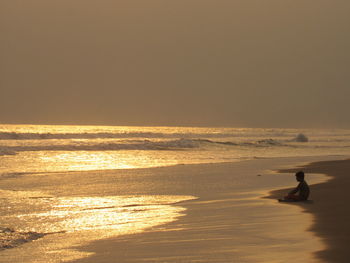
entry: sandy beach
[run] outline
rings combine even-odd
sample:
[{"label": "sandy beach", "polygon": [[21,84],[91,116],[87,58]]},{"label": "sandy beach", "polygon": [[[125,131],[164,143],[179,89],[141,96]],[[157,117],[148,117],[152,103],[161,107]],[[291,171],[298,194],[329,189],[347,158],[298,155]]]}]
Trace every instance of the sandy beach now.
[{"label": "sandy beach", "polygon": [[[350,160],[340,160],[338,161],[329,161],[312,163],[306,166],[293,169],[279,171],[279,172],[292,173],[302,169],[308,174],[317,173],[326,174],[332,178],[325,183],[316,184],[312,185],[310,199],[314,200],[311,204],[307,203],[284,203],[287,205],[293,205],[302,207],[304,212],[314,215],[315,219],[310,229],[312,231],[325,242],[326,246],[324,250],[317,252],[316,256],[326,262],[349,262],[350,226],[349,228],[350,216],[350,211],[348,203],[347,205],[348,188],[350,184]],[[270,198],[278,198],[288,191],[288,189],[284,189],[272,192]]]},{"label": "sandy beach", "polygon": [[[186,209],[185,215],[176,221],[137,235],[130,235],[93,242],[77,249],[91,255],[74,262],[84,263],[97,262],[110,262],[116,259],[121,262],[290,262],[296,257],[303,257],[309,262],[319,262],[312,252],[324,249],[324,244],[311,232],[307,231],[314,217],[301,213],[301,208],[284,206],[273,200],[260,198],[267,194],[269,190],[295,184],[293,177],[271,173],[271,167],[290,167],[294,164],[303,162],[303,158],[282,158],[280,159],[266,159],[236,163],[181,166],[158,169],[161,173],[166,173],[172,177],[171,183],[174,193],[195,195],[199,199],[178,204]],[[310,177],[311,183],[326,180],[323,176],[318,175]],[[254,183],[259,183],[259,192],[255,188]],[[162,191],[169,192],[171,188],[167,189],[162,186]]]},{"label": "sandy beach", "polygon": [[[347,225],[349,219],[344,200],[345,192],[338,191],[345,188],[347,183],[346,173],[349,169],[349,161],[320,162],[305,166],[306,162],[311,162],[321,158],[310,157],[308,158],[288,158],[262,159],[237,163],[182,165],[161,168],[54,174],[49,176],[39,175],[5,179],[0,182],[0,189],[16,189],[17,194],[29,189],[42,195],[59,196],[63,198],[74,197],[109,196],[117,194],[121,196],[138,195],[170,195],[193,196],[194,199],[177,203],[172,205],[179,212],[167,223],[155,224],[130,233],[113,235],[113,230],[93,231],[81,231],[51,234],[20,246],[2,251],[0,255],[1,262],[72,262],[76,263],[143,262],[246,262],[291,262],[298,258],[302,258],[307,262],[346,262],[346,245],[349,240]],[[305,167],[308,182],[311,186],[313,203],[292,205],[278,203],[276,198],[283,196],[289,187],[297,185],[293,173],[301,167],[293,168],[298,164]],[[269,198],[265,198],[272,189],[283,189],[273,191]],[[330,180],[323,174],[329,174],[335,178]],[[284,169],[277,172],[272,171],[277,168]],[[327,159],[334,160],[335,156]],[[55,187],[50,186],[55,182]]]},{"label": "sandy beach", "polygon": [[[76,263],[109,262],[114,258],[121,262],[291,262],[298,258],[302,258],[306,262],[348,262],[348,246],[350,239],[348,223],[350,214],[348,207],[344,201],[349,183],[350,160],[316,162],[291,169],[278,170],[278,173],[286,173],[294,179],[294,172],[301,169],[305,171],[311,181],[314,174],[327,174],[331,179],[321,183],[311,183],[312,194],[308,203],[279,204],[275,201],[291,189],[289,188],[273,191],[268,198],[277,203],[251,204],[247,207],[246,215],[241,215],[245,220],[251,231],[257,231],[253,236],[261,240],[252,239],[252,233],[243,231],[238,234],[235,222],[228,220],[235,217],[233,208],[240,198],[223,194],[219,200],[213,200],[209,193],[199,201],[192,201],[183,205],[188,208],[187,216],[174,223],[167,225],[156,231],[142,235],[131,236],[94,242],[83,249],[96,255],[76,261]],[[254,217],[254,209],[259,209],[261,205],[265,205],[266,217],[251,221],[250,217]],[[250,251],[250,256],[239,254],[240,249],[246,251],[248,246]],[[310,243],[310,230],[313,239],[321,238],[321,242]],[[288,239],[290,247],[286,249],[285,245],[277,242]],[[277,214],[271,209],[274,205],[281,210]],[[298,209],[290,210],[280,206],[298,207]],[[240,235],[239,240],[235,239],[236,234]],[[214,169],[218,169],[221,165],[216,165]],[[257,197],[252,195],[250,201]],[[240,201],[249,199],[243,197]],[[244,201],[239,204],[244,207]],[[266,246],[261,246],[261,241]]]}]

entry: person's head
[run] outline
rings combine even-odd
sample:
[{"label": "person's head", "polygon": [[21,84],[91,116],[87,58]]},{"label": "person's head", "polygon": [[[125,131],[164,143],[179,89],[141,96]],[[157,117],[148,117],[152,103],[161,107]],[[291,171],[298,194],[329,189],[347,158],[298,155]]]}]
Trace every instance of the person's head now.
[{"label": "person's head", "polygon": [[296,178],[296,180],[300,182],[304,181],[304,172],[302,171],[300,171],[295,174]]}]

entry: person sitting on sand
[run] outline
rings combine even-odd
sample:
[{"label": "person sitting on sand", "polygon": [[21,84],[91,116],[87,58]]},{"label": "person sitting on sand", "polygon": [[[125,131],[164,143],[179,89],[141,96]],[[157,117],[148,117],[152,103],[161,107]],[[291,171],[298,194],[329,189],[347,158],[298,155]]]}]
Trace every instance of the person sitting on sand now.
[{"label": "person sitting on sand", "polygon": [[[295,174],[296,178],[296,179],[299,183],[297,187],[288,193],[288,195],[284,197],[284,200],[289,201],[305,201],[308,199],[310,192],[309,186],[308,185],[304,179],[304,172],[302,171],[300,171]],[[300,192],[299,193],[299,194],[296,193]]]}]

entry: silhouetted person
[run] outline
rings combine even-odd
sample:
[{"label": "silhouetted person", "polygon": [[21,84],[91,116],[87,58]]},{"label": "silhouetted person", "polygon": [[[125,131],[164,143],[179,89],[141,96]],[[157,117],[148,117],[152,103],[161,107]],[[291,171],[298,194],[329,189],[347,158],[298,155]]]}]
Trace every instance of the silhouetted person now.
[{"label": "silhouetted person", "polygon": [[297,187],[288,193],[288,195],[284,197],[284,200],[293,201],[304,201],[308,199],[310,192],[309,186],[308,185],[304,179],[304,172],[302,171],[300,171],[295,174],[296,178],[296,179],[299,183]]}]

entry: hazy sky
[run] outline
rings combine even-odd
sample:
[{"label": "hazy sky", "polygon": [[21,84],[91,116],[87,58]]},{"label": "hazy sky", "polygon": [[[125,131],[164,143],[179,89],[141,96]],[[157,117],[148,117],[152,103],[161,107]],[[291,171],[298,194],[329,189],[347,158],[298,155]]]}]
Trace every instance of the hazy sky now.
[{"label": "hazy sky", "polygon": [[121,125],[191,125],[249,127],[350,127],[350,0],[103,0],[0,0],[0,123],[100,124]]}]

